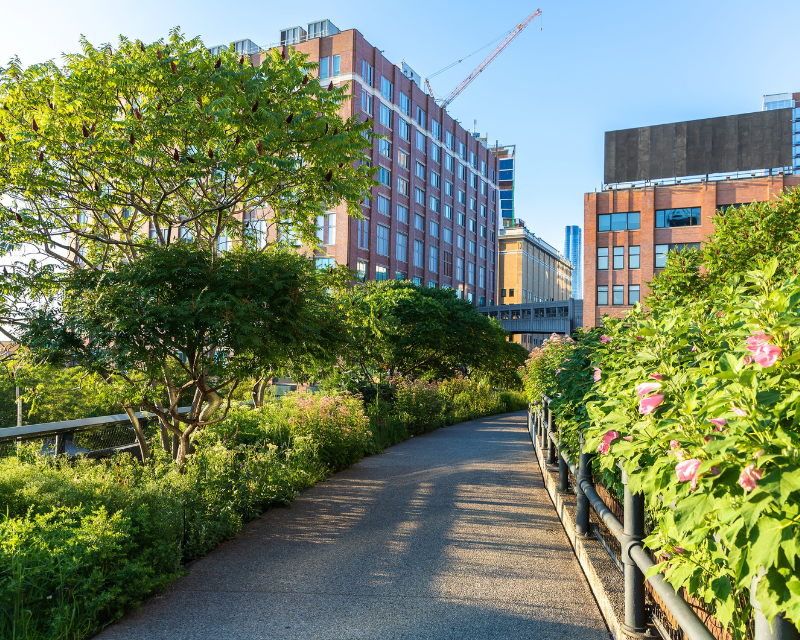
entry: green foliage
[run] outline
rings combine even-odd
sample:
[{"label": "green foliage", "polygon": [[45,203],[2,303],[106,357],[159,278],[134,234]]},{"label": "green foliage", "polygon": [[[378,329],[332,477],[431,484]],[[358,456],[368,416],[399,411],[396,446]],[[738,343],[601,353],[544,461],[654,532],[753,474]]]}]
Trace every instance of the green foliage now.
[{"label": "green foliage", "polygon": [[[769,619],[780,611],[800,629],[800,411],[800,277],[794,275],[798,254],[793,233],[799,197],[794,191],[775,203],[728,210],[717,223],[717,232],[704,250],[703,270],[692,271],[698,256],[690,254],[671,255],[665,273],[682,276],[686,289],[675,279],[669,286],[657,278],[649,312],[637,307],[623,319],[606,318],[602,328],[577,337],[577,342],[551,344],[529,361],[524,379],[532,400],[544,393],[554,398],[551,408],[562,433],[573,449],[580,430],[587,436],[587,449],[600,452],[594,463],[605,484],[620,494],[618,464],[627,471],[632,491],[644,493],[653,530],[646,543],[660,561],[654,570],[663,572],[676,589],[682,587],[703,602],[737,638],[749,637],[751,580],[764,570],[755,595]],[[677,305],[665,296],[685,293]]]}]

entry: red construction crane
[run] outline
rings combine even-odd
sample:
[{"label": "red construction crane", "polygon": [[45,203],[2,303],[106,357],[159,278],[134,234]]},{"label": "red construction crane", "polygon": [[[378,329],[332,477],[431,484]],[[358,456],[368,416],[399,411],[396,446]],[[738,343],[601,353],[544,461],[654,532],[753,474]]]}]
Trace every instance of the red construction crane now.
[{"label": "red construction crane", "polygon": [[[440,103],[441,108],[445,108],[487,67],[502,51],[512,41],[538,16],[541,14],[541,10],[537,9],[521,23],[516,26],[494,50],[469,76]],[[431,96],[433,96],[433,92],[430,84],[427,78],[425,78],[426,85]]]}]

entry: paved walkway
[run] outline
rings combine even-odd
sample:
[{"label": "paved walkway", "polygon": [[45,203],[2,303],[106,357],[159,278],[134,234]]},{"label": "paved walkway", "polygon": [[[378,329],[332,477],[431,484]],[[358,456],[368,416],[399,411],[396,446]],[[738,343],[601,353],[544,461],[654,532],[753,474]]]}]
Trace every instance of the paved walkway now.
[{"label": "paved walkway", "polygon": [[464,423],[411,439],[362,462],[301,494],[290,509],[273,509],[246,527],[238,537],[190,566],[191,573],[98,636],[101,640],[410,639],[608,639],[608,633],[543,484],[531,447],[523,412]]}]

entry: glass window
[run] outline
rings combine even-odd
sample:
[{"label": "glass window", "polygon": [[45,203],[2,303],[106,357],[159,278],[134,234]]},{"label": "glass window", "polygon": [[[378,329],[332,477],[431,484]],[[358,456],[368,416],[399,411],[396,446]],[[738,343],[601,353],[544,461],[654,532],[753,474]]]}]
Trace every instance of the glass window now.
[{"label": "glass window", "polygon": [[397,240],[396,245],[396,257],[398,261],[403,262],[407,262],[407,254],[408,238],[406,234],[398,232],[396,236]]},{"label": "glass window", "polygon": [[640,212],[630,212],[627,214],[628,222],[628,229],[631,230],[640,228]]},{"label": "glass window", "polygon": [[454,157],[449,154],[445,154],[445,167],[448,171],[453,172],[454,166]]},{"label": "glass window", "polygon": [[464,259],[460,257],[456,257],[456,280],[463,283],[464,277]]},{"label": "glass window", "polygon": [[367,60],[362,60],[362,77],[364,81],[367,85],[372,86],[374,77],[373,76],[374,72],[374,68],[365,61]]},{"label": "glass window", "polygon": [[424,207],[425,205],[425,194],[424,190],[415,187],[415,202],[420,205]]},{"label": "glass window", "polygon": [[629,269],[640,269],[640,246],[629,246]]},{"label": "glass window", "polygon": [[514,167],[514,160],[512,159],[500,159],[498,165],[499,163],[499,168],[500,170],[509,169],[513,169]]},{"label": "glass window", "polygon": [[441,163],[441,148],[438,144],[431,143],[431,157],[436,163]]},{"label": "glass window", "polygon": [[608,306],[608,286],[597,286],[597,306]]},{"label": "glass window", "polygon": [[613,267],[615,270],[624,268],[624,246],[618,247],[613,247]]},{"label": "glass window", "polygon": [[389,236],[390,232],[389,227],[382,225],[377,225],[377,251],[379,255],[389,256]]},{"label": "glass window", "polygon": [[609,249],[606,247],[598,247],[597,252],[597,270],[608,270],[609,266]]},{"label": "glass window", "polygon": [[438,273],[438,247],[434,246],[429,246],[429,271],[433,273]]},{"label": "glass window", "polygon": [[445,181],[445,189],[444,187],[445,194],[451,197],[453,196],[453,183],[449,181]]},{"label": "glass window", "polygon": [[420,240],[414,240],[414,266],[420,268],[424,268],[424,243]]},{"label": "glass window", "polygon": [[321,57],[319,64],[319,79],[327,79],[329,76],[330,57]]},{"label": "glass window", "polygon": [[502,171],[502,169],[499,173],[499,180],[504,181],[509,180],[513,180],[514,177],[513,173],[514,174],[513,170],[510,170]]},{"label": "glass window", "polygon": [[398,221],[408,224],[408,213],[409,212],[408,207],[398,204],[397,207],[397,217]]},{"label": "glass window", "polygon": [[358,244],[359,248],[368,249],[369,247],[369,219],[359,219],[357,227],[357,236]]},{"label": "glass window", "polygon": [[399,94],[399,106],[401,111],[406,115],[410,116],[411,107],[411,103],[410,98],[406,94],[401,91]]},{"label": "glass window", "polygon": [[384,196],[378,194],[377,199],[377,208],[378,212],[386,215],[390,215],[390,200]]},{"label": "glass window", "polygon": [[439,198],[435,197],[436,196],[431,195],[429,205],[431,210],[437,213],[441,212],[440,211],[440,202]]},{"label": "glass window", "polygon": [[444,207],[444,215],[446,219],[452,220],[452,217],[453,209],[451,205],[445,204]]},{"label": "glass window", "polygon": [[392,129],[392,117],[393,113],[390,107],[382,102],[380,104],[380,111],[379,116],[381,124],[388,129]]},{"label": "glass window", "polygon": [[655,268],[663,268],[666,266],[667,258],[667,254],[669,250],[669,245],[655,245]]},{"label": "glass window", "polygon": [[402,150],[398,150],[398,161],[401,166],[407,170],[411,169],[410,168],[410,157],[408,153]]},{"label": "glass window", "polygon": [[458,248],[463,250],[465,246],[465,238],[463,235],[457,234],[457,246]]},{"label": "glass window", "polygon": [[438,140],[440,139],[441,134],[440,129],[440,125],[438,121],[432,119],[431,122],[431,131],[434,137]]},{"label": "glass window", "polygon": [[357,279],[362,282],[366,281],[366,276],[368,268],[368,263],[363,260],[357,260]]},{"label": "glass window", "polygon": [[426,172],[425,165],[419,162],[416,162],[415,167],[415,174],[419,179],[425,180],[425,176]]},{"label": "glass window", "polygon": [[466,194],[464,190],[463,190],[458,189],[458,202],[462,204],[466,204]]},{"label": "glass window", "polygon": [[400,137],[406,141],[410,141],[410,126],[408,122],[401,118],[398,118],[398,128]]},{"label": "glass window", "polygon": [[612,304],[617,306],[624,305],[624,285],[613,285],[613,297]]},{"label": "glass window", "polygon": [[470,219],[469,222],[469,228],[470,232],[475,233],[476,233],[476,222],[474,219]]},{"label": "glass window", "polygon": [[426,128],[426,113],[421,107],[417,106],[416,115],[416,121],[422,128]]},{"label": "glass window", "polygon": [[458,212],[457,215],[457,222],[460,226],[464,227],[466,224],[466,219],[465,212]]},{"label": "glass window", "polygon": [[336,240],[336,213],[330,213],[327,215],[328,227],[328,244],[330,245],[335,244]]},{"label": "glass window", "polygon": [[435,238],[439,238],[439,225],[438,223],[434,221],[430,221],[430,235]]},{"label": "glass window", "polygon": [[426,138],[424,134],[420,131],[416,131],[416,148],[424,154],[426,151]]},{"label": "glass window", "polygon": [[391,172],[387,169],[383,167],[378,167],[378,173],[377,177],[378,181],[388,187],[391,186]]},{"label": "glass window", "polygon": [[406,272],[402,271],[396,271],[395,275],[395,279],[398,280],[406,280],[407,277]]},{"label": "glass window", "polygon": [[381,94],[387,101],[392,102],[393,98],[393,85],[388,79],[381,75]]},{"label": "glass window", "polygon": [[611,215],[611,231],[624,230],[627,228],[627,213],[615,213]]},{"label": "glass window", "polygon": [[460,163],[458,165],[458,169],[457,173],[460,180],[465,181],[466,179],[466,166]]},{"label": "glass window", "polygon": [[462,159],[466,159],[466,145],[462,142],[459,141],[459,155]]},{"label": "glass window", "polygon": [[629,212],[625,213],[603,214],[598,216],[598,232],[614,231],[636,229],[640,229],[640,216],[639,212]]},{"label": "glass window", "polygon": [[700,207],[684,208],[661,210],[656,210],[656,228],[667,228],[687,226],[695,226],[700,224]]},{"label": "glass window", "polygon": [[468,245],[468,249],[470,254],[475,255],[476,253],[476,242],[473,240],[469,240]]},{"label": "glass window", "polygon": [[628,292],[628,304],[633,305],[640,302],[640,285],[630,285]]},{"label": "glass window", "polygon": [[372,116],[373,111],[373,107],[372,96],[365,91],[362,90],[362,111]]},{"label": "glass window", "polygon": [[443,230],[443,239],[445,243],[452,244],[452,229],[448,228],[449,227],[444,227]]},{"label": "glass window", "polygon": [[417,230],[424,231],[424,219],[423,215],[415,214],[415,221],[414,225]]},{"label": "glass window", "polygon": [[452,132],[446,131],[445,134],[445,143],[448,149],[453,150],[454,150],[454,137]]},{"label": "glass window", "polygon": [[598,232],[605,232],[611,230],[611,216],[607,214],[603,214],[598,216]]},{"label": "glass window", "polygon": [[379,153],[390,159],[392,155],[392,150],[391,141],[384,139],[380,139],[378,142],[379,149]]},{"label": "glass window", "polygon": [[413,284],[417,286],[421,286],[422,284],[422,278],[418,276],[414,276],[413,279]]},{"label": "glass window", "polygon": [[340,75],[340,55],[334,55],[333,58],[333,71],[332,76],[336,76]]},{"label": "glass window", "polygon": [[480,288],[484,288],[485,290],[485,267],[481,266],[480,268],[479,266],[478,281],[478,287]]},{"label": "glass window", "polygon": [[469,262],[468,265],[468,274],[467,272],[468,278],[467,283],[471,285],[475,285],[475,262]]},{"label": "glass window", "polygon": [[376,268],[376,281],[383,281],[388,279],[388,267],[379,265]]}]

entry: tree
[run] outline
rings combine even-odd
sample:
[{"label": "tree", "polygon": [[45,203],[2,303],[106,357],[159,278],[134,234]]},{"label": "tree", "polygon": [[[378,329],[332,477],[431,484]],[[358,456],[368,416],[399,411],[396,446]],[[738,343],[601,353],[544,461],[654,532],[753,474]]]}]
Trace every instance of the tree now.
[{"label": "tree", "polygon": [[[359,203],[374,182],[365,152],[370,124],[339,117],[340,106],[350,97],[347,87],[336,88],[313,77],[316,65],[292,50],[284,58],[277,50],[269,51],[258,68],[231,49],[213,57],[198,38],[188,40],[176,29],[169,38],[147,45],[121,37],[116,50],[107,45],[97,48],[82,40],[82,54],[66,56],[63,68],[51,61],[23,69],[17,59],[0,71],[0,253],[30,245],[38,248],[56,265],[104,270],[122,261],[134,262],[153,244],[164,246],[188,238],[199,248],[214,252],[234,239],[263,250],[269,237],[296,238],[313,247],[316,215],[344,201],[353,215],[360,215]],[[19,261],[5,279],[17,277],[13,299],[5,301],[5,326],[12,322],[32,288],[52,285],[40,264],[26,265]],[[254,211],[263,212],[271,229],[246,224],[241,217]]]},{"label": "tree", "polygon": [[406,281],[367,282],[339,294],[338,305],[348,329],[348,340],[338,367],[338,373],[347,380],[371,383],[384,375],[448,377],[458,370],[465,372],[482,367],[494,358],[499,349],[505,349],[507,334],[497,322],[477,313],[471,303],[457,298],[454,290],[418,286]]},{"label": "tree", "polygon": [[[216,257],[211,251],[179,243],[165,248],[142,249],[136,262],[122,263],[109,270],[75,269],[62,282],[62,299],[45,309],[32,309],[21,337],[33,353],[56,364],[70,360],[99,375],[117,388],[139,437],[143,455],[147,456],[147,445],[133,410],[139,405],[156,415],[164,429],[176,436],[180,446],[173,453],[181,465],[191,449],[191,435],[206,425],[223,420],[230,406],[230,397],[242,379],[250,378],[268,362],[282,362],[297,345],[313,345],[333,351],[340,332],[331,314],[332,304],[325,290],[330,285],[325,274],[316,271],[313,262],[289,248],[273,248],[260,253],[240,248]],[[194,394],[188,414],[178,413],[180,398],[188,393]],[[222,404],[225,411],[215,413]]]}]

